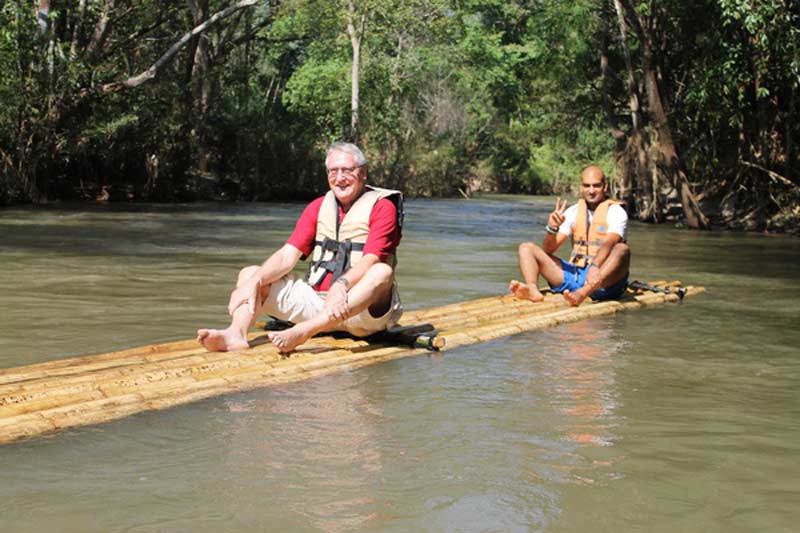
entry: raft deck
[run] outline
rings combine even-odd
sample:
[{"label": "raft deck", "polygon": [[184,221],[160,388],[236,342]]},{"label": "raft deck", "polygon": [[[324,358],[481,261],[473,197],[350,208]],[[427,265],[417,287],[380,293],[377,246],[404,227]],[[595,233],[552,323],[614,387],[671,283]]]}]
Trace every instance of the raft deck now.
[{"label": "raft deck", "polygon": [[[59,431],[66,428],[100,423],[125,417],[142,411],[163,409],[228,393],[245,391],[274,384],[293,382],[395,359],[429,353],[427,349],[352,338],[314,337],[289,356],[280,354],[269,342],[264,331],[250,333],[251,348],[235,352],[209,353],[194,340],[151,345],[109,353],[71,358],[0,370],[0,444]],[[704,292],[702,287],[685,287],[678,293],[679,282],[651,284],[668,290],[660,293],[631,290],[618,301],[587,302],[578,307],[568,307],[560,296],[547,294],[543,302],[535,303],[510,296],[497,296],[405,313],[401,324],[430,324],[438,331],[437,344],[444,342],[443,351],[532,330],[668,303]]]}]

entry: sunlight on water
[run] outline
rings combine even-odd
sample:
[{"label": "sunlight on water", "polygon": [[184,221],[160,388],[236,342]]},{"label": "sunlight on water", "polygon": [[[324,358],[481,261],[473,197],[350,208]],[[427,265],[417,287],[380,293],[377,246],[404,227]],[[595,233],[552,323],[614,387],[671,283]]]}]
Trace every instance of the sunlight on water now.
[{"label": "sunlight on water", "polygon": [[[700,233],[632,224],[633,279],[674,279],[707,287],[707,293],[680,304],[567,325],[431,355],[392,362],[304,382],[228,396],[0,447],[2,530],[125,531],[730,531],[791,531],[800,517],[797,507],[800,442],[799,278],[800,244],[797,239],[721,233]],[[191,337],[198,326],[223,326],[228,294],[239,267],[259,262],[284,242],[303,206],[296,204],[105,206],[94,208],[7,209],[0,212],[0,368]],[[414,309],[502,293],[516,273],[516,247],[521,240],[541,240],[551,199],[502,197],[473,200],[409,200],[398,277],[406,308]]]}]

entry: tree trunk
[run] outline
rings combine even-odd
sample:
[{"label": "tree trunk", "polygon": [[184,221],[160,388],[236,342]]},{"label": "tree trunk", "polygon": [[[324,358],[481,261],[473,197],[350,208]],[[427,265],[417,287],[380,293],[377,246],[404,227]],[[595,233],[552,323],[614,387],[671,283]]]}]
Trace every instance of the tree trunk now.
[{"label": "tree trunk", "polygon": [[795,151],[792,134],[793,131],[794,121],[791,117],[796,117],[795,112],[795,107],[796,99],[794,86],[790,86],[790,95],[788,109],[784,112],[785,142],[787,159],[785,167],[785,174],[792,177],[795,163]]},{"label": "tree trunk", "polygon": [[675,144],[664,107],[657,79],[657,71],[653,55],[652,36],[645,31],[645,26],[631,6],[629,0],[622,0],[621,3],[628,14],[640,41],[640,49],[641,65],[648,102],[648,116],[657,137],[651,145],[658,174],[665,177],[679,193],[684,214],[688,226],[696,229],[708,227],[708,220],[702,212],[691,189]]},{"label": "tree trunk", "polygon": [[111,13],[115,6],[115,0],[106,0],[103,7],[103,10],[95,27],[95,30],[87,48],[86,52],[89,57],[94,57],[103,49],[109,32],[111,28]]},{"label": "tree trunk", "polygon": [[359,28],[355,28],[354,20],[357,15],[356,8],[354,0],[348,0],[347,25],[348,34],[350,38],[353,56],[351,67],[351,112],[350,137],[353,142],[358,142],[359,132],[359,105],[360,55],[361,39],[363,35],[365,20],[365,15],[361,16]]},{"label": "tree trunk", "polygon": [[49,26],[50,0],[39,0],[38,3],[37,18],[40,28],[42,32],[46,32]]},{"label": "tree trunk", "polygon": [[617,142],[617,150],[621,152],[625,143],[626,134],[621,128],[619,122],[611,104],[608,85],[609,73],[608,41],[609,29],[605,16],[601,16],[601,48],[600,57],[601,87],[602,105],[607,124],[611,129],[611,135]]},{"label": "tree trunk", "polygon": [[[651,218],[655,219],[655,214],[656,197],[651,194],[651,178],[648,171],[650,164],[648,154],[648,140],[643,130],[640,103],[640,98],[631,56],[627,41],[627,29],[622,6],[619,0],[614,0],[614,5],[626,69],[626,86],[628,93],[628,101],[631,117],[631,129],[627,144],[624,148],[624,155],[626,180],[629,186],[623,197],[629,210],[640,219],[646,220]],[[635,190],[641,191],[637,204]]]},{"label": "tree trunk", "polygon": [[683,210],[688,226],[696,229],[707,228],[708,220],[702,212],[691,189],[676,147],[663,105],[657,82],[655,69],[653,68],[651,52],[649,44],[645,41],[642,45],[644,81],[648,97],[648,109],[652,124],[657,134],[657,140],[651,144],[656,153],[656,165],[659,170],[659,174],[665,176],[672,186],[679,190]]},{"label": "tree trunk", "polygon": [[86,12],[86,0],[79,0],[78,12],[75,20],[73,24],[73,29],[70,50],[70,59],[75,59],[78,55],[79,39],[81,30],[83,25]]},{"label": "tree trunk", "polygon": [[[192,114],[192,132],[191,139],[193,146],[195,167],[199,173],[204,174],[209,171],[211,156],[207,140],[206,130],[207,116],[211,99],[210,52],[209,40],[206,34],[197,35],[196,45],[190,60],[192,66],[191,75],[192,100],[191,104]],[[204,23],[208,18],[209,0],[190,0],[194,27]]]}]

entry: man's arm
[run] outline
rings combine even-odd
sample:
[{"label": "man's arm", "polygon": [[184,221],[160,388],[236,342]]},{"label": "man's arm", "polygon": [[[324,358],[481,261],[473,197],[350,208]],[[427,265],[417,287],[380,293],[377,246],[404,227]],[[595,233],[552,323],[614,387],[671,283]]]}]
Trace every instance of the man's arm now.
[{"label": "man's arm", "polygon": [[599,267],[604,263],[614,246],[618,243],[622,241],[622,236],[615,233],[608,233],[605,238],[594,259],[591,265]]},{"label": "man's arm", "polygon": [[551,255],[568,239],[571,232],[571,227],[564,232],[560,231],[567,218],[566,216],[567,204],[566,200],[562,203],[560,198],[557,198],[556,206],[553,212],[549,215],[546,229],[546,233],[542,244],[542,248],[546,253]]},{"label": "man's arm", "polygon": [[287,243],[269,257],[259,268],[253,276],[258,278],[262,285],[272,283],[289,273],[297,264],[304,253],[292,244]]},{"label": "man's arm", "polygon": [[542,249],[548,254],[554,254],[557,250],[569,237],[561,232],[554,234],[546,233],[542,245]]},{"label": "man's arm", "polygon": [[369,234],[365,244],[362,258],[330,286],[326,300],[326,308],[330,317],[342,320],[348,317],[350,312],[347,297],[347,291],[358,283],[372,266],[381,262],[386,262],[389,257],[394,254],[400,240],[400,233],[397,223],[397,208],[389,199],[381,199],[374,207],[370,216],[369,228]]},{"label": "man's arm", "polygon": [[381,262],[377,255],[369,253],[361,258],[356,265],[347,270],[339,279],[343,279],[346,280],[337,284],[348,287],[352,287],[360,281],[369,269],[373,265]]},{"label": "man's arm", "polygon": [[601,267],[608,257],[611,251],[616,244],[622,241],[622,236],[616,233],[608,233],[605,238],[601,246],[589,267],[587,272],[585,284],[590,287],[599,287],[603,281],[603,276],[601,276]]},{"label": "man's arm", "polygon": [[228,310],[231,315],[240,306],[247,302],[251,313],[255,313],[255,308],[258,302],[261,287],[272,283],[289,273],[301,258],[302,252],[291,244],[287,243],[269,257],[254,273],[251,278],[233,291],[229,303]]},{"label": "man's arm", "polygon": [[335,318],[339,320],[343,320],[349,317],[350,313],[347,295],[348,291],[361,280],[368,270],[374,265],[381,262],[377,255],[371,253],[361,257],[357,264],[349,269],[332,284],[329,289],[327,294],[325,303],[328,314],[331,318]]}]

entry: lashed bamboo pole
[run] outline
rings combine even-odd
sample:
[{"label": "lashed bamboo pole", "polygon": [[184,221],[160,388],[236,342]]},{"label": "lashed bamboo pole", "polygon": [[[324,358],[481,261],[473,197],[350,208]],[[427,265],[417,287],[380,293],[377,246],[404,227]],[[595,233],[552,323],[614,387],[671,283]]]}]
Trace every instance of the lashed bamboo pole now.
[{"label": "lashed bamboo pole", "polygon": [[[169,343],[151,345],[103,354],[70,358],[52,361],[10,369],[0,369],[0,385],[47,377],[65,376],[78,373],[83,374],[90,370],[127,366],[138,363],[143,364],[180,358],[193,355],[207,353],[194,341],[180,341]],[[520,313],[541,314],[564,305],[560,298],[551,295],[547,301],[536,305],[509,296],[493,297],[453,304],[429,310],[407,312],[404,316],[404,322],[409,323],[425,322],[435,320],[440,330],[454,323],[464,324],[466,319],[475,324],[496,316],[516,316]]]},{"label": "lashed bamboo pole", "polygon": [[[668,302],[676,302],[680,297],[676,294],[658,294],[648,293],[636,297],[630,301],[606,301],[576,308],[569,308],[539,316],[521,317],[520,321],[512,322],[499,321],[486,323],[477,328],[462,328],[445,331],[448,349],[478,342],[482,342],[526,331],[534,330],[582,320],[615,314],[616,312],[658,305]],[[705,291],[702,287],[688,287],[685,296],[693,296]]]},{"label": "lashed bamboo pole", "polygon": [[[85,356],[9,369],[0,370],[0,443],[52,432],[65,428],[113,420],[146,410],[161,409],[223,394],[281,383],[287,383],[398,358],[427,353],[422,349],[371,343],[361,339],[323,337],[311,339],[290,357],[281,356],[263,338],[265,333],[251,334],[254,347],[245,351],[210,354],[192,340],[148,346],[93,356]],[[678,294],[645,293],[627,296],[621,301],[586,304],[576,308],[566,307],[560,297],[549,295],[544,302],[534,303],[506,296],[486,298],[406,313],[404,323],[430,322],[447,340],[447,349],[559,324],[677,300]],[[702,292],[702,288],[689,287],[684,295],[689,296]],[[675,284],[661,282],[658,286],[675,288]]]},{"label": "lashed bamboo pole", "polygon": [[[187,362],[186,356],[206,355],[206,351],[194,341],[181,341],[173,343],[159,344],[92,356],[84,356],[53,361],[9,369],[0,369],[0,394],[5,393],[4,384],[17,383],[28,380],[77,374],[84,375],[91,370],[100,370],[181,359]],[[529,302],[505,296],[488,298],[469,302],[449,305],[431,310],[411,312],[404,315],[404,323],[435,322],[438,329],[442,330],[457,324],[473,326],[494,318],[518,316],[522,314],[542,314],[564,306],[563,300],[557,297],[536,305]],[[331,346],[329,340],[326,346]]]}]

